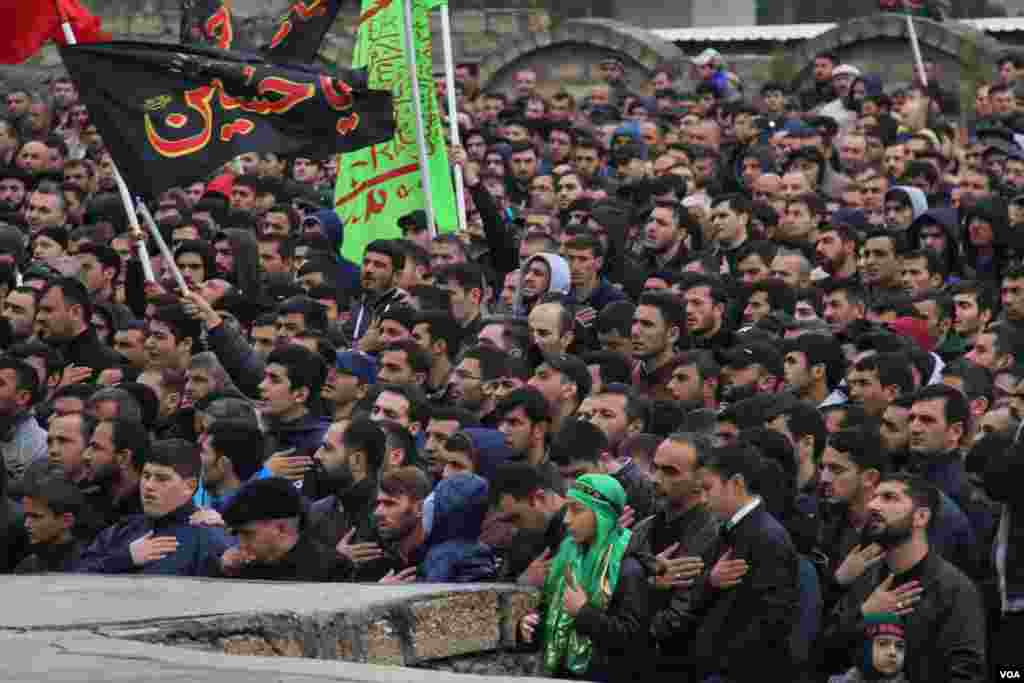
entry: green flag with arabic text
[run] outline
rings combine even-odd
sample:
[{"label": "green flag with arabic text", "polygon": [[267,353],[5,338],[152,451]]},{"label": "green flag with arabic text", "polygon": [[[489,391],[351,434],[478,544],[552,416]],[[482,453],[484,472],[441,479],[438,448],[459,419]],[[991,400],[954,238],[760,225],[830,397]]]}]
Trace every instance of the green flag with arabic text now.
[{"label": "green flag with arabic text", "polygon": [[[397,222],[401,216],[426,207],[421,185],[411,78],[406,66],[402,0],[363,0],[353,61],[353,68],[367,68],[368,88],[390,91],[393,96],[396,126],[395,136],[387,142],[341,156],[334,205],[345,226],[345,237],[342,253],[349,260],[360,263],[366,245],[373,240],[402,237]],[[442,4],[436,0],[412,0],[414,37],[428,157],[428,172],[436,221],[440,232],[451,232],[457,228],[455,198],[442,128],[442,120],[432,76],[433,69],[429,9]]]}]

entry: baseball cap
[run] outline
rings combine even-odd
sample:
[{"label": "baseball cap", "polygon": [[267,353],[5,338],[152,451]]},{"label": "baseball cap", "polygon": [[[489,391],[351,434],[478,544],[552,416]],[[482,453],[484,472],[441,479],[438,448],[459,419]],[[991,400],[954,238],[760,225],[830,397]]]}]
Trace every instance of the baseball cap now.
[{"label": "baseball cap", "polygon": [[711,48],[707,48],[698,55],[691,59],[691,63],[698,66],[703,66],[721,58],[721,54],[716,50]]},{"label": "baseball cap", "polygon": [[739,345],[725,352],[723,357],[727,366],[736,369],[742,369],[754,364],[759,364],[770,373],[778,376],[782,376],[782,354],[770,345],[758,341]]},{"label": "baseball cap", "polygon": [[586,364],[580,359],[573,355],[561,353],[563,354],[547,354],[544,359],[546,364],[569,378],[577,387],[577,397],[581,400],[588,395],[591,389],[592,379]]},{"label": "baseball cap", "polygon": [[408,229],[418,232],[422,232],[428,230],[427,215],[424,210],[415,210],[400,217],[397,221],[397,225],[401,228],[403,233]]},{"label": "baseball cap", "polygon": [[355,351],[337,351],[335,365],[336,370],[354,376],[363,384],[374,384],[376,380],[377,368],[373,358],[361,352]]},{"label": "baseball cap", "polygon": [[858,77],[861,75],[861,71],[855,66],[847,64],[842,64],[832,70],[832,76],[834,78],[843,75],[849,75],[854,77]]}]

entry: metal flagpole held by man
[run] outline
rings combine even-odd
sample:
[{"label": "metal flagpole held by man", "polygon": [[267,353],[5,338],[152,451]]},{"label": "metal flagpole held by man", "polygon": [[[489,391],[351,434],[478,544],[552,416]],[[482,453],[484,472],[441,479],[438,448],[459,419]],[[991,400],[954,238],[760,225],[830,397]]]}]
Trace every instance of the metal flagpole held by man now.
[{"label": "metal flagpole held by man", "polygon": [[908,33],[916,66],[922,87],[928,88],[928,81],[923,62],[921,51],[908,1],[903,0],[903,5]]},{"label": "metal flagpole held by man", "polygon": [[[451,24],[449,7],[446,0],[440,3],[440,11],[445,68],[446,88],[451,144],[456,147],[461,145],[458,117],[457,102],[455,93],[454,54],[451,32]],[[463,183],[463,168],[457,163],[454,167],[454,177],[456,197],[456,205],[460,231],[466,231],[467,226],[465,189]]]},{"label": "metal flagpole held by man", "polygon": [[416,42],[414,32],[414,28],[412,0],[403,0],[403,22],[407,68],[412,76],[411,81],[413,110],[415,117],[417,142],[419,155],[420,177],[428,223],[432,237],[437,235],[437,231],[430,182],[424,119],[417,65]]},{"label": "metal flagpole held by man", "polygon": [[[145,240],[145,236],[139,224],[138,219],[128,188],[115,163],[111,158],[114,177],[122,203],[126,212],[131,232],[135,238],[136,247],[146,281],[156,281]],[[61,20],[61,28],[66,41],[70,45],[76,45],[77,41],[73,28],[68,20],[66,12],[59,0],[54,0]]]}]

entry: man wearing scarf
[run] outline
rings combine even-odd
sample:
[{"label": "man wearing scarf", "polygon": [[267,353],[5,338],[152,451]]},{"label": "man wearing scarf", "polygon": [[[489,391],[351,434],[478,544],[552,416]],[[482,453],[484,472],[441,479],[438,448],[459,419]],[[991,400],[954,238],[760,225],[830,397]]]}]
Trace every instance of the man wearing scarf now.
[{"label": "man wearing scarf", "polygon": [[549,568],[544,587],[541,614],[528,614],[520,623],[520,636],[524,642],[535,642],[539,631],[544,670],[550,676],[598,681],[631,681],[641,669],[647,650],[649,623],[649,598],[646,572],[639,560],[629,551],[631,532],[617,524],[626,502],[626,495],[620,484],[609,475],[589,474],[578,478],[568,492],[565,519],[567,534]]}]

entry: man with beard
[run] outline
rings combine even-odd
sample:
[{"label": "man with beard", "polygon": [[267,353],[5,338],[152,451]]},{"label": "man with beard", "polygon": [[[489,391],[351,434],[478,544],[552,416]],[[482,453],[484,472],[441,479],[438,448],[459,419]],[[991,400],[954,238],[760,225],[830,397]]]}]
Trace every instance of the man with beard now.
[{"label": "man with beard", "polygon": [[690,219],[686,208],[677,202],[658,202],[653,206],[643,230],[643,253],[635,262],[636,272],[644,276],[648,273],[661,270],[681,270],[687,261],[689,254],[685,241],[695,227]]},{"label": "man with beard", "polygon": [[823,294],[823,317],[834,335],[841,335],[849,325],[864,318],[866,307],[866,294],[864,290],[855,280],[827,280],[821,287]]},{"label": "man with beard", "polygon": [[6,118],[0,118],[0,166],[5,167],[13,166],[15,155],[20,143],[20,137],[17,128],[11,120]]},{"label": "man with beard", "polygon": [[741,249],[750,239],[750,224],[752,217],[752,208],[749,201],[743,195],[735,194],[715,197],[712,202],[709,221],[710,227],[708,241],[728,262],[729,272],[739,278],[738,258]]},{"label": "man with beard", "polygon": [[531,352],[543,355],[567,353],[575,341],[575,326],[572,312],[567,304],[559,302],[537,304],[530,312],[527,320],[530,333]]},{"label": "man with beard", "polygon": [[729,293],[720,279],[712,276],[705,276],[689,284],[684,294],[686,330],[694,347],[700,349],[708,349],[715,350],[728,348],[733,345],[733,335],[726,325],[726,310],[730,300]]},{"label": "man with beard", "polygon": [[87,446],[82,455],[84,470],[84,480],[80,485],[87,499],[100,518],[100,529],[109,526],[129,515],[138,514],[143,511],[139,485],[141,471],[150,447],[150,438],[146,429],[139,421],[121,418],[99,421],[93,429]]},{"label": "man with beard", "polygon": [[471,413],[479,420],[490,414],[494,407],[494,400],[484,392],[484,383],[502,376],[502,367],[506,362],[507,354],[491,347],[480,345],[469,348],[464,352],[453,370],[449,379],[447,396],[458,407]]},{"label": "man with beard", "polygon": [[659,561],[659,571],[653,581],[654,591],[651,624],[652,635],[659,645],[658,672],[689,673],[690,663],[685,654],[697,622],[691,608],[691,586],[704,567],[711,564],[721,522],[706,506],[698,473],[698,462],[712,450],[708,438],[694,434],[674,433],[661,443],[653,455],[653,474],[657,511],[649,524],[647,537],[651,551]]},{"label": "man with beard", "polygon": [[899,253],[902,249],[902,241],[895,233],[876,231],[867,235],[862,248],[863,264],[861,279],[863,283],[871,292],[873,301],[882,297],[896,295],[903,291],[901,267]]},{"label": "man with beard", "polygon": [[10,356],[0,357],[0,453],[3,459],[2,465],[6,472],[6,481],[19,482],[30,464],[47,459],[47,435],[30,411],[38,393],[39,377],[34,368],[24,361]]},{"label": "man with beard", "polygon": [[914,389],[913,376],[910,367],[910,359],[906,354],[895,352],[887,352],[874,354],[861,359],[850,369],[847,379],[849,396],[852,402],[860,405],[869,417],[880,418],[889,404],[900,396],[910,394]]},{"label": "man with beard", "polygon": [[933,550],[929,541],[929,526],[941,505],[939,491],[922,479],[906,476],[885,477],[877,486],[868,506],[865,540],[881,549],[881,556],[852,583],[832,614],[823,634],[823,641],[828,657],[827,671],[838,672],[857,662],[862,648],[864,619],[888,612],[903,617],[906,624],[907,642],[904,672],[910,681],[983,681],[986,675],[985,640],[985,616],[979,591],[964,574]]},{"label": "man with beard", "polygon": [[563,423],[571,418],[591,390],[591,377],[586,365],[576,356],[565,354],[552,354],[544,357],[527,384],[539,390],[547,402],[552,420],[551,428],[553,433],[557,433]]},{"label": "man with beard", "polygon": [[548,458],[546,438],[550,427],[550,408],[542,393],[533,387],[526,386],[515,390],[510,393],[497,404],[495,411],[497,419],[497,429],[504,435],[506,444],[512,452],[511,461],[525,463],[542,471],[548,477],[554,476],[553,482],[558,481],[560,477]]},{"label": "man with beard", "polygon": [[561,256],[551,253],[542,252],[528,258],[522,267],[521,283],[514,305],[514,311],[517,316],[525,316],[548,294],[568,295],[571,285],[571,273],[568,263]]},{"label": "man with beard", "polygon": [[956,333],[971,347],[975,345],[978,335],[984,331],[989,323],[996,317],[997,292],[989,285],[981,281],[962,281],[952,286],[950,290],[954,305],[954,320],[953,327]]},{"label": "man with beard", "polygon": [[303,486],[303,494],[313,501],[309,516],[309,531],[324,544],[335,548],[344,561],[357,570],[384,557],[379,545],[374,540],[372,515],[377,496],[377,480],[384,464],[387,438],[379,423],[363,418],[348,423],[334,422],[325,435],[323,444],[314,456],[314,467],[307,473]]},{"label": "man with beard", "polygon": [[354,305],[350,320],[353,325],[351,337],[355,339],[361,338],[373,323],[376,316],[397,299],[396,282],[405,266],[405,254],[397,244],[388,240],[374,240],[366,248],[363,258],[360,280],[362,293],[358,304]]},{"label": "man with beard", "polygon": [[771,278],[770,280],[755,282],[747,288],[748,294],[746,303],[743,309],[743,327],[753,327],[770,315],[783,313],[790,316],[794,315],[796,303],[795,292],[789,285]]},{"label": "man with beard", "polygon": [[735,403],[740,396],[745,397],[761,393],[776,393],[780,387],[783,376],[783,366],[781,354],[769,344],[758,342],[750,342],[729,349],[724,354],[724,361],[721,374],[722,402]]},{"label": "man with beard", "polygon": [[824,520],[820,548],[828,559],[831,581],[826,584],[825,603],[830,604],[837,600],[844,590],[880,557],[882,552],[879,546],[863,542],[864,529],[868,519],[868,505],[881,478],[888,470],[888,460],[877,433],[867,428],[842,429],[829,435],[825,449],[821,455],[818,474],[819,499]]},{"label": "man with beard", "polygon": [[856,229],[844,223],[826,225],[820,229],[815,245],[815,255],[817,263],[832,280],[847,280],[857,275],[857,261],[856,257],[858,239]]},{"label": "man with beard", "polygon": [[428,532],[424,525],[424,502],[431,491],[430,483],[426,474],[416,467],[400,467],[386,470],[380,475],[376,497],[373,501],[373,529],[365,536],[346,534],[337,545],[336,551],[346,568],[348,580],[361,582],[376,581],[387,583],[408,582],[415,576],[417,561],[422,558]]},{"label": "man with beard", "polygon": [[909,412],[914,400],[914,394],[899,397],[889,404],[882,414],[879,426],[880,437],[891,466],[898,469],[903,467],[907,463],[909,456]]},{"label": "man with beard", "polygon": [[[906,470],[923,478],[936,487],[966,514],[981,547],[989,547],[994,534],[994,519],[981,494],[968,480],[960,447],[969,431],[970,411],[967,397],[959,390],[944,384],[928,385],[917,393],[908,418],[910,459]],[[967,564],[959,563],[957,558],[949,557],[961,570],[973,576],[985,565],[984,561]]]},{"label": "man with beard", "polygon": [[467,411],[457,408],[434,407],[430,413],[430,418],[424,431],[425,437],[422,448],[422,454],[427,464],[428,471],[435,483],[442,478],[444,466],[443,453],[447,439],[462,429],[477,427],[479,422]]},{"label": "man with beard", "polygon": [[0,213],[16,213],[21,209],[30,185],[30,179],[28,175],[16,167],[12,166],[0,169]]},{"label": "man with beard", "polygon": [[577,417],[598,427],[605,435],[613,462],[608,471],[623,487],[630,499],[630,504],[635,513],[636,519],[645,519],[653,510],[653,488],[648,478],[641,472],[638,464],[628,457],[623,455],[620,446],[629,435],[644,433],[651,409],[651,404],[626,385],[617,383],[606,387],[601,392],[592,394],[583,400],[577,412]]},{"label": "man with beard", "polygon": [[67,201],[58,186],[48,183],[40,183],[26,200],[25,217],[30,233],[34,236],[45,228],[66,226],[67,222]]},{"label": "man with beard", "polygon": [[61,278],[50,283],[43,291],[37,309],[35,328],[40,339],[60,351],[67,364],[92,370],[86,378],[107,368],[119,365],[122,361],[121,357],[109,347],[100,342],[92,325],[92,302],[83,284],[75,278]]},{"label": "man with beard", "polygon": [[559,478],[553,481],[528,463],[518,462],[498,464],[490,483],[491,504],[497,520],[510,525],[516,529],[515,541],[503,548],[504,556],[498,581],[514,581],[539,588],[543,587],[550,561],[557,553],[566,533],[564,521],[565,511],[564,489]]}]

